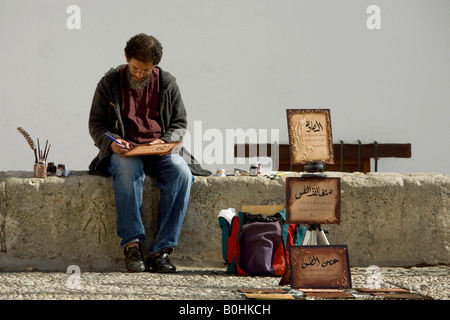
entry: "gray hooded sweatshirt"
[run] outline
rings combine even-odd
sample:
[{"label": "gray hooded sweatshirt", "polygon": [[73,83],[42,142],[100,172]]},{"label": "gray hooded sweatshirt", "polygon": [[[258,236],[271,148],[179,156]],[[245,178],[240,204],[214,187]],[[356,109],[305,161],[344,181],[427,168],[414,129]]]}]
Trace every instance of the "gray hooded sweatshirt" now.
[{"label": "gray hooded sweatshirt", "polygon": [[[124,138],[125,132],[121,114],[122,106],[122,102],[120,86],[120,68],[124,66],[123,65],[110,69],[98,83],[93,99],[89,117],[89,132],[94,142],[95,146],[99,149],[99,153],[92,161],[89,167],[89,174],[99,174],[105,176],[110,176],[108,169],[109,161],[111,153],[110,146],[112,142],[105,134],[105,133],[115,138]],[[160,71],[160,88],[159,105],[160,123],[162,131],[161,140],[168,142],[177,142],[182,140],[182,136],[185,134],[187,125],[187,116],[183,101],[175,77],[158,67]]]}]

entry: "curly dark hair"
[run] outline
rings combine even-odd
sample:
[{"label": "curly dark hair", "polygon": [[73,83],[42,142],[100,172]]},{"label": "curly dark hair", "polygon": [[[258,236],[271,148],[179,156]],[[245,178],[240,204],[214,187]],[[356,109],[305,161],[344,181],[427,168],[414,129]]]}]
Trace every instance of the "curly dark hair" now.
[{"label": "curly dark hair", "polygon": [[162,58],[163,50],[161,43],[157,39],[152,36],[147,35],[143,33],[141,33],[134,36],[129,40],[127,41],[125,49],[124,48],[126,58],[129,60],[133,58],[143,62],[153,62],[154,65],[158,65]]}]

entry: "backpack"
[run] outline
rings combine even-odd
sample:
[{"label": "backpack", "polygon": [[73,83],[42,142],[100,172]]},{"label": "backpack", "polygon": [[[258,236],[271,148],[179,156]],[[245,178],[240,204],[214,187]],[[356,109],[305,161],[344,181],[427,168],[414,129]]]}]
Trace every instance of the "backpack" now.
[{"label": "backpack", "polygon": [[240,212],[236,213],[234,209],[230,208],[219,213],[219,225],[222,231],[222,255],[227,267],[227,272],[241,275],[260,276],[282,276],[288,267],[289,263],[289,247],[295,245],[300,245],[303,239],[306,230],[305,227],[299,227],[295,224],[289,224],[285,223],[286,217],[285,209],[273,215],[256,214],[251,214],[247,212]]}]

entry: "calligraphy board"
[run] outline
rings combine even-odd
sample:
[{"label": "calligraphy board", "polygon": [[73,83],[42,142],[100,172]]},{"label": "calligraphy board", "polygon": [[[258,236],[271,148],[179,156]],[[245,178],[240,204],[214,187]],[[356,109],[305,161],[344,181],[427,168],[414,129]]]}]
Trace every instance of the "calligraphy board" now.
[{"label": "calligraphy board", "polygon": [[346,245],[332,245],[328,246],[290,246],[289,253],[291,273],[291,288],[296,289],[308,288],[317,289],[340,289],[352,287],[348,255],[348,250]]},{"label": "calligraphy board", "polygon": [[288,223],[321,224],[340,224],[340,178],[322,177],[286,177],[286,220]]},{"label": "calligraphy board", "polygon": [[172,153],[174,153],[181,144],[182,143],[165,143],[161,144],[145,145],[140,145],[136,146],[129,151],[121,155],[124,157],[142,156],[149,155],[164,155]]},{"label": "calligraphy board", "polygon": [[320,161],[329,164],[334,164],[333,145],[330,114],[330,109],[287,109],[287,117],[291,164],[296,165],[305,164],[309,162]]}]

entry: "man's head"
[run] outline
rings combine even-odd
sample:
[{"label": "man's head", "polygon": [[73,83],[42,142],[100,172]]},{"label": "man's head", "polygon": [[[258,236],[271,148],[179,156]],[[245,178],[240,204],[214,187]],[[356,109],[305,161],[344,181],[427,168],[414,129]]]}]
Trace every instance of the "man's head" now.
[{"label": "man's head", "polygon": [[134,59],[138,60],[144,63],[152,62],[153,65],[158,65],[162,59],[163,49],[161,43],[155,38],[142,33],[134,36],[127,42],[124,50],[127,61]]},{"label": "man's head", "polygon": [[130,84],[133,89],[140,89],[150,81],[150,74],[153,69],[161,60],[163,51],[162,46],[158,40],[151,36],[142,33],[134,36],[128,41],[124,50],[125,52],[126,59],[129,65],[129,80]]}]

